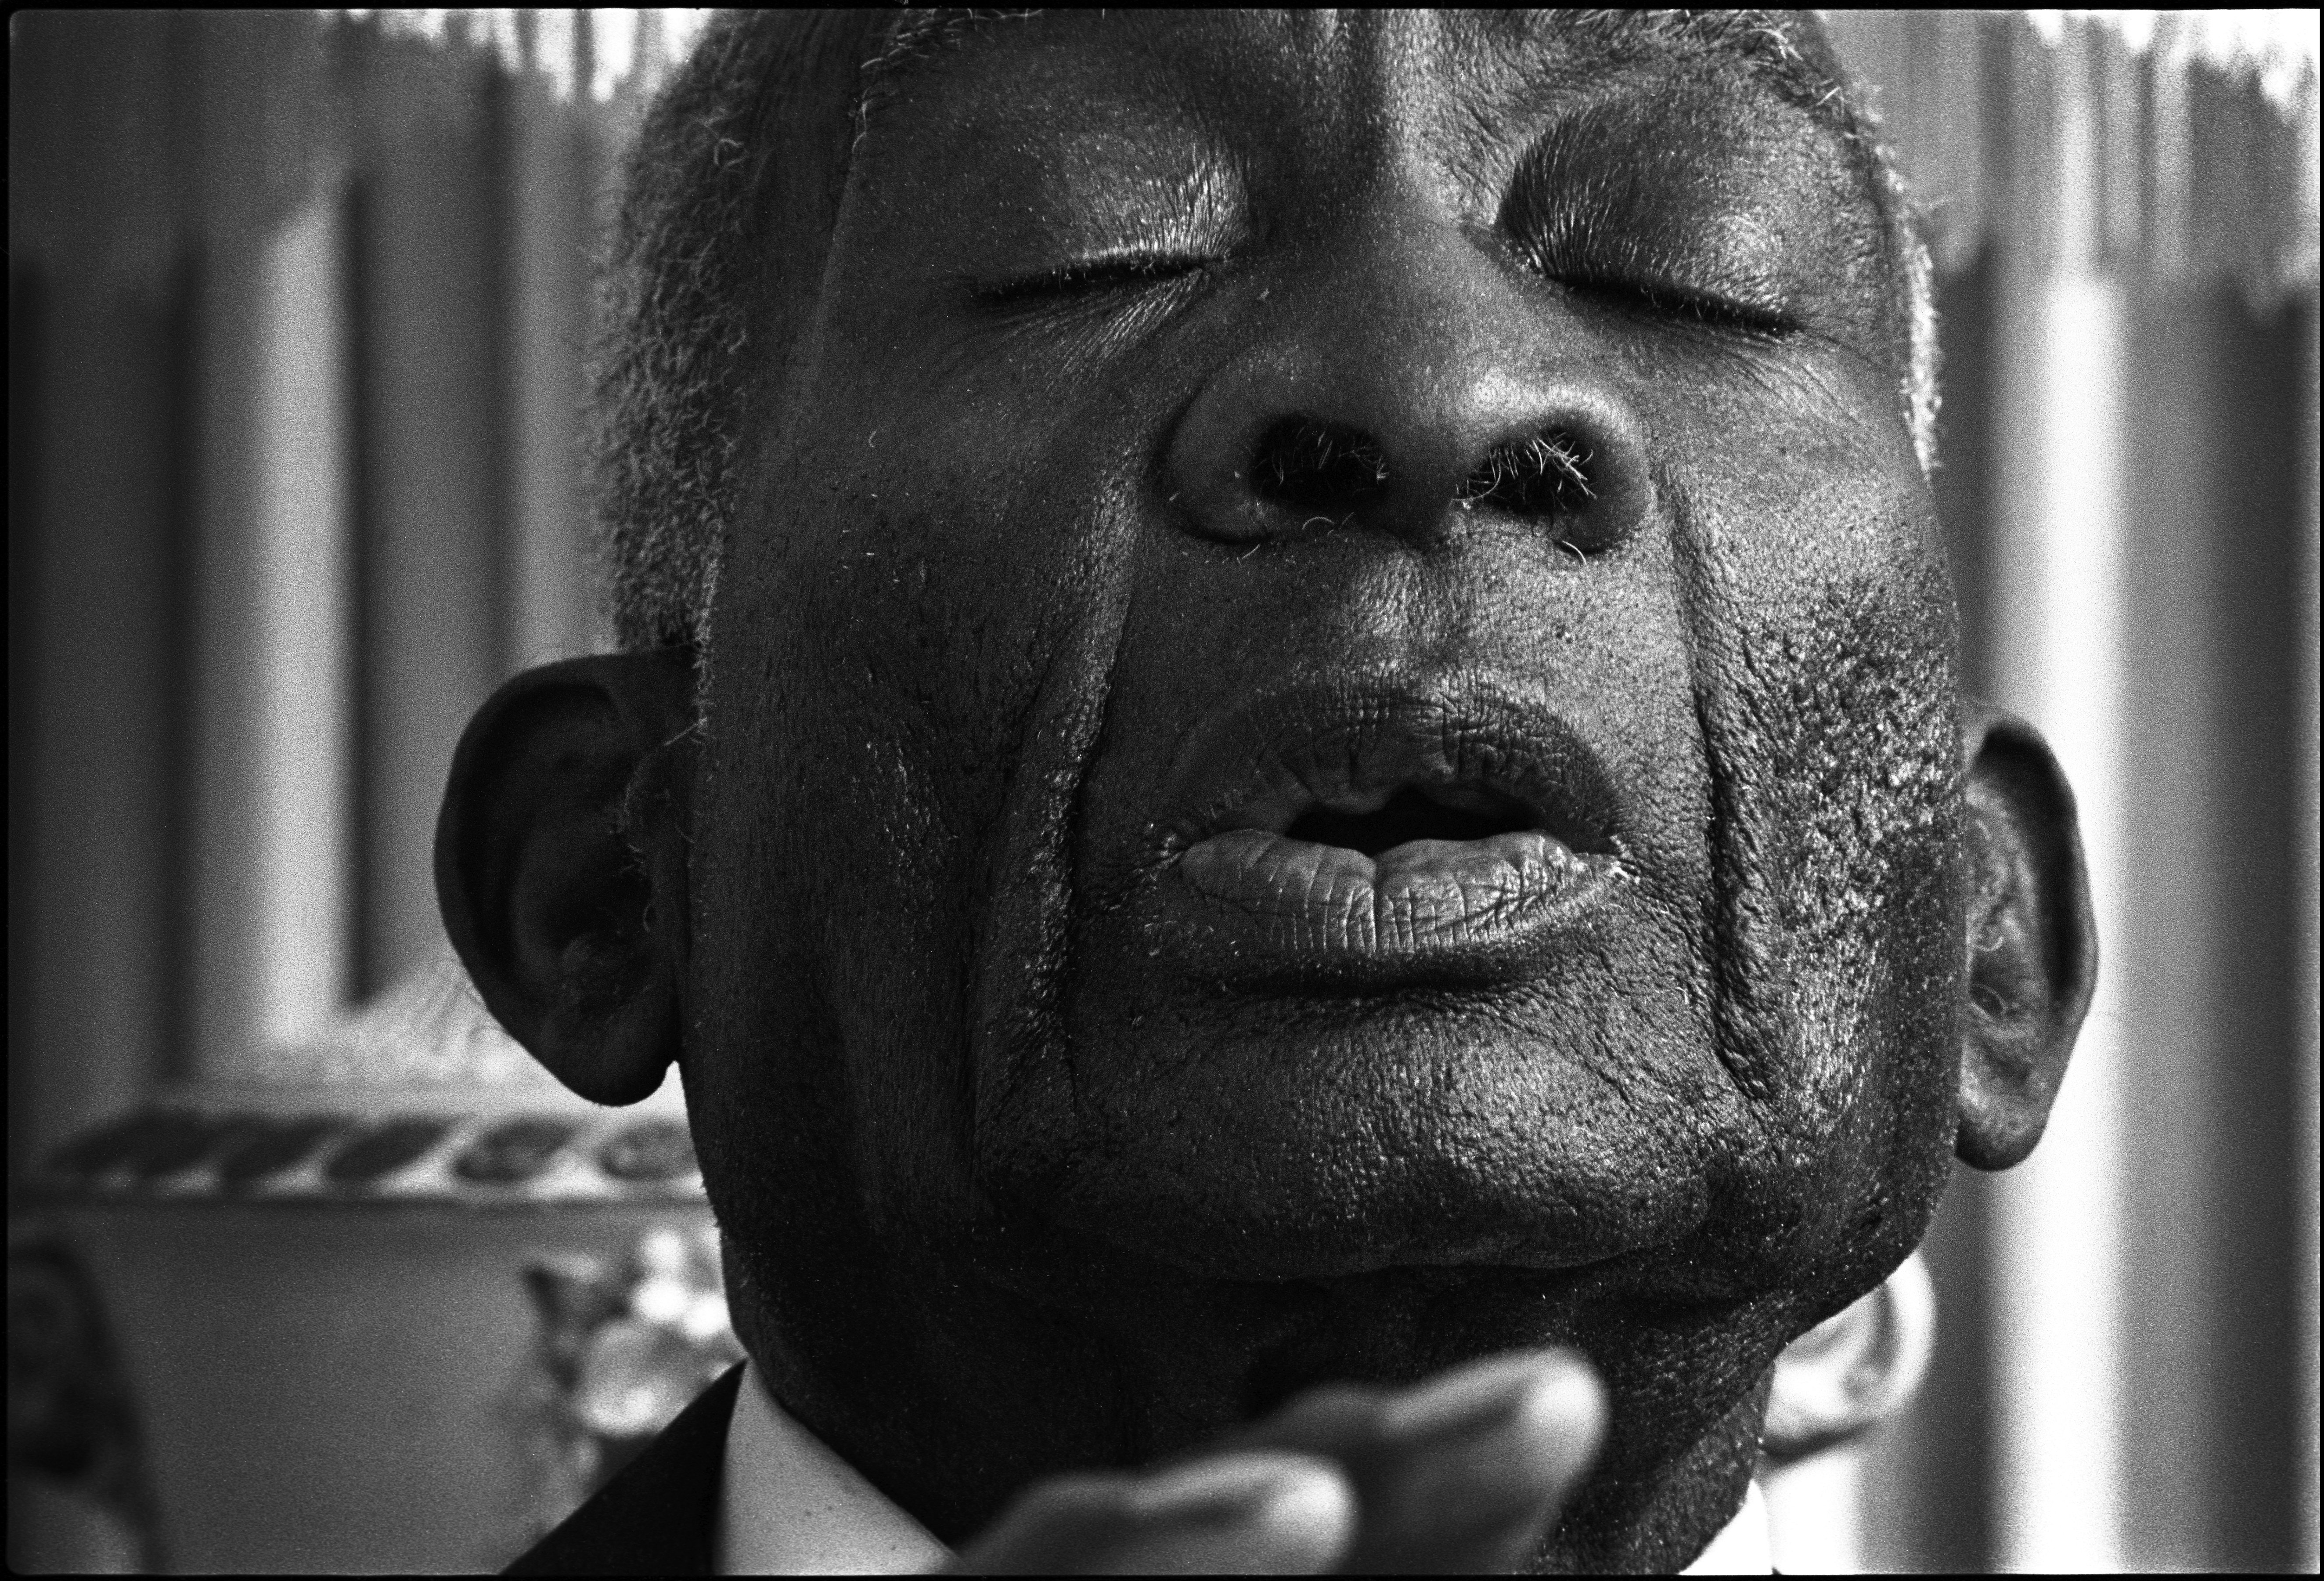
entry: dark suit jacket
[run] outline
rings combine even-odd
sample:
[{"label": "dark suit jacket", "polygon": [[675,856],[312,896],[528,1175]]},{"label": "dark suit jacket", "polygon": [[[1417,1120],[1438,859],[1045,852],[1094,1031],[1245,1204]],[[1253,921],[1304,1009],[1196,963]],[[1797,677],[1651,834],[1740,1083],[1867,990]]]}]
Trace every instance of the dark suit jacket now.
[{"label": "dark suit jacket", "polygon": [[744,1368],[738,1363],[696,1399],[635,1459],[503,1573],[510,1575],[709,1575],[713,1573],[724,1448]]}]

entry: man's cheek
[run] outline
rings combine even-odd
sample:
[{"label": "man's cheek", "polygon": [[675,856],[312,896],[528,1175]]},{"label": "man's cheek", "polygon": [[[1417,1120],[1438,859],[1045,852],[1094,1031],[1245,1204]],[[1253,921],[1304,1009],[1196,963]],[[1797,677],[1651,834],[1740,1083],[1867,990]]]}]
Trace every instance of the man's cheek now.
[{"label": "man's cheek", "polygon": [[820,628],[835,639],[831,654],[817,662],[864,707],[905,718],[912,733],[941,744],[947,778],[972,781],[998,768],[1011,727],[1038,685],[1074,590],[1067,578],[1077,547],[1043,492],[1023,432],[985,402],[939,402],[920,398],[833,404],[835,441],[809,466],[797,531],[803,534],[783,578],[821,612]]},{"label": "man's cheek", "polygon": [[834,1045],[815,1053],[841,1070],[872,1228],[943,1221],[965,1202],[967,1114],[962,1101],[973,946],[990,910],[998,871],[990,850],[1040,686],[1055,658],[1054,611],[997,573],[1006,558],[963,552],[956,501],[926,513],[864,495],[852,517],[787,522],[779,531],[803,534],[772,567],[731,566],[712,656],[713,795],[731,798],[730,826],[760,830],[747,860],[727,863],[724,883],[751,892],[723,910],[715,940],[735,981],[765,984],[775,1020],[752,1040],[773,1047],[797,1036],[795,994],[809,991],[833,1019]]},{"label": "man's cheek", "polygon": [[1941,1157],[1952,1065],[1950,966],[1959,948],[1946,922],[1953,877],[1952,679],[1950,652],[1914,624],[1892,585],[1827,588],[1812,617],[1769,627],[1740,620],[1731,636],[1741,662],[1705,691],[1720,836],[1715,884],[1720,944],[1716,1023],[1724,1057],[1767,1122],[1773,1146],[1759,1162],[1758,1195],[1799,1253],[1902,1230],[1881,1221],[1903,1206],[1922,1212],[1930,1157]]}]

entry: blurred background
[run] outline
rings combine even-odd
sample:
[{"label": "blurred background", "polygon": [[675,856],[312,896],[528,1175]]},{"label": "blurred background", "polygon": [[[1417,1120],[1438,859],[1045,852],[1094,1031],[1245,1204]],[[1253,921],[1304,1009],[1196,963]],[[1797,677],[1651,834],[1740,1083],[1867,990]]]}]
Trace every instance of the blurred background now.
[{"label": "blurred background", "polygon": [[[577,450],[591,266],[624,138],[699,12],[14,13],[9,20],[9,1559],[15,1568],[442,1570],[498,1566],[566,1511],[734,1354],[677,1090],[614,1113],[566,1096],[482,1016],[441,941],[428,854],[450,750],[474,707],[514,670],[602,646]],[[2046,731],[2080,793],[2105,955],[2098,999],[2043,1149],[2010,1175],[1960,1174],[1923,1252],[1936,1292],[1933,1357],[1917,1401],[1873,1432],[1769,1478],[1784,1569],[2306,1568],[2317,1567],[2318,14],[2312,13],[1840,13],[1830,20],[1929,213],[1945,361],[1938,481],[1975,687]]]}]

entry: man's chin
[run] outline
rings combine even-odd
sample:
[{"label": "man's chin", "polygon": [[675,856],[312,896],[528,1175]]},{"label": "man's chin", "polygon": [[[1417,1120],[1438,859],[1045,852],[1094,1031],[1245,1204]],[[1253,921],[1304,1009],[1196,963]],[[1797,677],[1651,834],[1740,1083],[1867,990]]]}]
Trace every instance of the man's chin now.
[{"label": "man's chin", "polygon": [[1592,1017],[1510,1004],[1502,995],[1398,996],[1393,1007],[1329,999],[1267,1000],[1231,995],[1123,1016],[1095,1014],[1064,1038],[1070,1058],[1025,1059],[1024,1077],[981,1106],[975,1133],[982,1181],[997,1204],[1084,1242],[1211,1281],[1328,1280],[1397,1269],[1503,1268],[1563,1276],[1686,1239],[1701,1226],[1709,1202],[1707,1151],[1733,1100],[1712,1054],[1692,1058],[1685,1039],[1655,1040],[1655,1050],[1620,1047]]},{"label": "man's chin", "polygon": [[1526,1123],[1521,1111],[1482,1113],[1448,1092],[1432,1096],[1436,1113],[1370,1094],[1309,1090],[1305,1098],[1190,1082],[1146,1090],[1133,1107],[1084,1131],[1060,1167],[987,1174],[996,1199],[1074,1240],[1204,1280],[1252,1281],[1333,1279],[1397,1269],[1499,1268],[1565,1276],[1684,1239],[1700,1225],[1705,1196],[1692,1160],[1664,1158],[1661,1168],[1637,1169],[1667,1151],[1659,1139],[1590,1128],[1606,1118],[1583,1102],[1565,1105],[1564,1124]]},{"label": "man's chin", "polygon": [[1076,1242],[1202,1281],[1260,1283],[1336,1280],[1404,1271],[1496,1270],[1545,1276],[1544,1290],[1580,1292],[1593,1271],[1610,1268],[1659,1236],[1636,1234],[1636,1225],[1514,1223],[1511,1204],[1419,1200],[1390,1191],[1369,1200],[1318,1202],[1314,1212],[1301,1212],[1301,1204],[1316,1197],[1310,1182],[1286,1179],[1266,1203],[1231,1202],[1119,1178],[1075,1182],[1048,1210],[1054,1226]]}]

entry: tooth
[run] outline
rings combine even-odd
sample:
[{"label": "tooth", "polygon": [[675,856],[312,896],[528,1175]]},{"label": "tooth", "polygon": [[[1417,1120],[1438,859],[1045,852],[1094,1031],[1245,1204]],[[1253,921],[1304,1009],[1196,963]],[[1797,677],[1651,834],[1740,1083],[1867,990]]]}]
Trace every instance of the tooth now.
[{"label": "tooth", "polygon": [[1357,815],[1374,813],[1381,809],[1392,797],[1396,787],[1370,791],[1352,790],[1340,792],[1323,798],[1323,804],[1334,812]]}]

